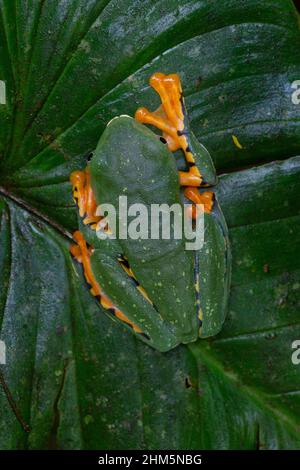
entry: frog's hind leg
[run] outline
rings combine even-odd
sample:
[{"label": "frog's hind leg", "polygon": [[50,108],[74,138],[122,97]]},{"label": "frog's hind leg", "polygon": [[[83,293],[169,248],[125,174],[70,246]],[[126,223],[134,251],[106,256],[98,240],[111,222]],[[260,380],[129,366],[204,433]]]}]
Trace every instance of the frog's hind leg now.
[{"label": "frog's hind leg", "polygon": [[90,182],[90,174],[89,167],[86,167],[86,169],[82,171],[76,171],[72,173],[71,172],[70,181],[73,187],[73,195],[74,199],[77,204],[79,209],[79,213],[80,217],[84,217],[83,222],[86,225],[90,225],[92,229],[97,229],[98,225],[101,221],[102,217],[96,215],[97,206],[93,191]]},{"label": "frog's hind leg", "polygon": [[151,112],[146,108],[139,108],[136,112],[135,117],[138,122],[155,126],[163,132],[163,136],[167,143],[169,149],[174,152],[179,149],[183,150],[189,170],[187,171],[179,171],[180,184],[184,186],[199,187],[202,182],[201,174],[195,163],[194,157],[188,145],[187,132],[185,128],[185,109],[180,80],[177,74],[165,75],[161,73],[154,73],[150,79],[150,84],[160,96],[162,105],[156,111]]},{"label": "frog's hind leg", "polygon": [[134,274],[126,257],[122,255],[119,255],[118,260],[123,269],[131,279],[133,283],[136,287],[137,289],[148,302],[152,305],[154,305],[152,301],[145,290],[140,284],[138,280]]},{"label": "frog's hind leg", "polygon": [[131,269],[128,259],[121,255],[116,258],[105,252],[99,249],[95,249],[91,259],[92,267],[104,291],[111,300],[122,312],[125,318],[130,319],[131,323],[139,328],[139,331],[135,329],[135,332],[141,335],[143,340],[157,349],[161,351],[165,351],[174,347],[178,342],[177,331],[175,327],[165,320],[158,311],[151,298],[141,285]]},{"label": "frog's hind leg", "polygon": [[91,261],[90,259],[93,252],[92,248],[87,246],[87,244],[81,232],[77,231],[73,233],[73,237],[76,242],[77,243],[70,246],[70,251],[74,258],[83,265],[84,275],[87,281],[90,286],[90,291],[93,296],[97,297],[103,307],[122,321],[128,324],[133,328],[136,333],[141,333],[140,329],[124,315],[122,311],[116,307],[113,303],[104,293],[98,282],[96,280],[91,267]]},{"label": "frog's hind leg", "polygon": [[[189,170],[187,171],[179,171],[179,179],[180,185],[185,187],[184,194],[189,199],[195,204],[203,204],[205,212],[211,212],[213,205],[214,197],[214,193],[207,191],[201,194],[198,189],[202,184],[202,177],[188,143],[188,132],[186,128],[186,113],[180,80],[178,74],[165,75],[161,73],[154,73],[150,79],[150,84],[159,95],[161,100],[161,105],[156,111],[152,112],[145,108],[139,108],[136,112],[135,117],[138,122],[155,126],[163,132],[163,136],[167,143],[169,150],[173,152],[179,149],[183,150]],[[197,218],[197,211],[194,205],[191,216]]]}]

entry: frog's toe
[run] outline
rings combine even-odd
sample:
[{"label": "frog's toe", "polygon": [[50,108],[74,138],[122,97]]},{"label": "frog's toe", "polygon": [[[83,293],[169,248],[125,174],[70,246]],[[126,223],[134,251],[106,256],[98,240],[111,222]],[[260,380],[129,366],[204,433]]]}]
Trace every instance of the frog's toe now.
[{"label": "frog's toe", "polygon": [[76,171],[70,174],[70,181],[73,187],[73,195],[74,199],[77,204],[79,209],[79,213],[80,217],[84,217],[83,221],[85,225],[90,225],[92,229],[96,230],[97,224],[101,221],[102,217],[96,215],[97,206],[93,191],[90,182],[90,174],[89,167],[86,167],[86,169],[82,171]]},{"label": "frog's toe", "polygon": [[194,172],[192,168],[187,172],[183,171],[179,171],[179,181],[181,186],[199,187],[201,184],[201,177],[197,174],[199,173]]},{"label": "frog's toe", "polygon": [[[185,197],[190,200],[194,203],[196,204],[203,205],[204,207],[204,212],[209,213],[211,212],[213,207],[215,196],[213,192],[211,191],[207,191],[200,193],[198,189],[192,187],[188,187],[184,189],[184,193]],[[193,215],[194,217],[194,213],[193,211]]]},{"label": "frog's toe", "polygon": [[159,112],[151,112],[146,108],[142,107],[137,110],[135,114],[135,119],[139,122],[143,124],[148,124],[153,126],[161,130],[165,134],[169,135],[175,139],[177,134],[177,130],[176,129],[169,120],[162,116],[161,116]]},{"label": "frog's toe", "polygon": [[86,172],[84,171],[75,171],[71,173],[70,177],[70,181],[72,185],[73,189],[73,197],[79,209],[79,214],[82,218],[83,217],[86,211],[86,193],[85,189],[86,181]]},{"label": "frog's toe", "polygon": [[98,216],[94,215],[90,216],[88,216],[83,219],[84,226],[85,225],[90,225],[90,227],[94,230],[96,230],[98,226],[98,223],[101,222],[102,218]]},{"label": "frog's toe", "polygon": [[79,246],[75,244],[72,244],[70,247],[70,251],[73,257],[80,263],[82,263],[82,255],[81,250]]},{"label": "frog's toe", "polygon": [[161,73],[154,73],[150,79],[150,85],[159,95],[162,103],[162,107],[168,120],[170,121],[177,130],[182,130],[183,126],[183,122],[184,116],[180,100],[182,96],[182,92],[180,80],[177,74],[166,75]]}]

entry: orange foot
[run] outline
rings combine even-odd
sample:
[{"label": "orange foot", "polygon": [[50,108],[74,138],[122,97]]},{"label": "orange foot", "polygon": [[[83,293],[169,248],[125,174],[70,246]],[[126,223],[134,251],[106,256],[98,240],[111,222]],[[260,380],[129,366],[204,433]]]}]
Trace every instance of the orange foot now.
[{"label": "orange foot", "polygon": [[91,268],[90,258],[93,251],[93,247],[88,247],[86,242],[81,232],[79,231],[74,231],[73,237],[77,244],[72,244],[70,247],[70,251],[74,258],[83,265],[84,273],[86,279],[91,288],[90,289],[91,294],[98,298],[102,306],[113,314],[122,321],[128,324],[133,328],[135,332],[142,333],[140,329],[125,316],[112,302],[104,293],[95,278]]},{"label": "orange foot", "polygon": [[[195,204],[200,204],[204,206],[204,212],[206,213],[210,213],[212,209],[214,201],[214,193],[210,191],[206,191],[202,193],[199,192],[197,188],[190,187],[186,187],[183,194]],[[192,214],[194,219],[196,216],[196,210],[193,210]],[[193,209],[197,209],[195,208],[193,207]]]},{"label": "orange foot", "polygon": [[185,186],[200,187],[202,180],[199,169],[196,167],[194,158],[188,145],[185,127],[185,109],[180,80],[178,74],[165,75],[161,73],[154,73],[150,79],[150,86],[159,94],[161,101],[161,105],[154,113],[145,108],[139,108],[135,114],[135,119],[140,122],[145,124],[149,124],[154,126],[161,130],[169,148],[173,152],[179,149],[183,150],[189,169],[187,172],[179,171],[180,185]]},{"label": "orange foot", "polygon": [[[170,151],[174,152],[179,149],[183,150],[189,169],[187,172],[179,171],[179,180],[181,185],[186,187],[184,192],[186,197],[196,204],[203,204],[205,213],[211,212],[213,205],[214,193],[210,192],[199,193],[197,187],[201,186],[202,180],[201,174],[195,163],[194,157],[188,144],[187,136],[187,132],[185,128],[185,117],[186,113],[180,80],[177,74],[166,75],[161,73],[154,73],[150,79],[150,84],[159,95],[161,100],[161,105],[154,113],[145,108],[140,108],[136,111],[135,116],[136,120],[142,123],[153,125],[162,131]],[[197,218],[196,208],[194,207],[192,211],[192,217]]]}]

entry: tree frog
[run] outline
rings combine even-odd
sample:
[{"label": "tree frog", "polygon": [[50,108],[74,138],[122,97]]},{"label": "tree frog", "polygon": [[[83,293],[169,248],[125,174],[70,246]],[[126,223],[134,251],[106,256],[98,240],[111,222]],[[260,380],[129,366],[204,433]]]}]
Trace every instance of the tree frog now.
[{"label": "tree frog", "polygon": [[[216,197],[211,188],[217,183],[215,168],[208,152],[197,140],[190,128],[178,74],[165,75],[156,72],[150,79],[150,84],[160,97],[161,105],[154,113],[144,108],[138,109],[134,118],[127,116],[116,117],[108,124],[85,170],[73,172],[70,177],[73,188],[73,196],[79,208],[79,229],[73,235],[75,242],[70,249],[72,254],[83,266],[84,274],[93,295],[97,298],[107,314],[125,325],[140,339],[161,352],[167,351],[182,343],[188,343],[217,334],[220,330],[225,319],[229,290],[231,258],[227,226]],[[204,246],[198,250],[186,250],[184,240],[173,237],[169,239],[124,239],[112,237],[109,222],[95,210],[105,204],[111,204],[118,209],[119,195],[126,195],[128,207],[140,202],[149,208],[152,204],[175,204],[191,203],[190,217],[197,219],[196,203],[204,206]],[[183,168],[175,157],[180,151],[183,156]],[[99,231],[107,234],[106,238],[98,238]]]}]

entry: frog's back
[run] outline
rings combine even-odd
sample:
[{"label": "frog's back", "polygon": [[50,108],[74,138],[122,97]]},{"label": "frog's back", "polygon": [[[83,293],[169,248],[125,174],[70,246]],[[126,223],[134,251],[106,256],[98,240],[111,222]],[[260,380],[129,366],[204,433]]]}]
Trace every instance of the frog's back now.
[{"label": "frog's back", "polygon": [[[98,204],[108,203],[114,205],[119,216],[119,196],[126,196],[128,209],[140,209],[133,204],[142,204],[149,216],[140,229],[147,233],[147,239],[134,239],[130,238],[119,240],[123,255],[127,258],[132,271],[163,318],[172,324],[176,329],[181,342],[190,342],[198,337],[198,323],[194,282],[194,262],[193,253],[185,250],[184,239],[175,239],[171,226],[169,239],[161,239],[161,218],[159,229],[159,239],[151,239],[151,223],[155,222],[150,217],[152,205],[164,205],[169,208],[176,203],[180,209],[180,188],[177,168],[172,154],[153,132],[130,117],[122,116],[111,121],[102,136],[91,163],[91,181]],[[130,217],[128,221],[130,229]]]}]

